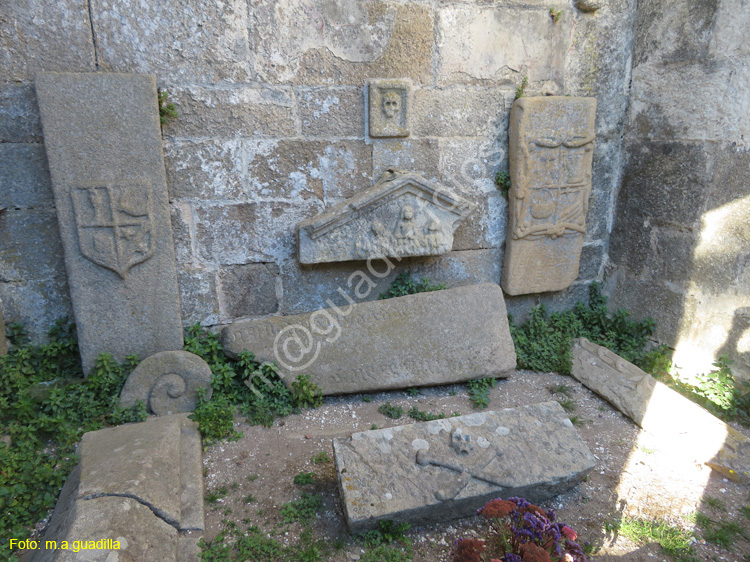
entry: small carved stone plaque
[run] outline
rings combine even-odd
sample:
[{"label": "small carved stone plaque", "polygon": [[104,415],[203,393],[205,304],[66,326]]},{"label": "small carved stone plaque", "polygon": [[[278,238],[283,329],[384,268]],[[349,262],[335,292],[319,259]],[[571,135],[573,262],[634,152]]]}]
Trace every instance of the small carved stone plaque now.
[{"label": "small carved stone plaque", "polygon": [[490,499],[521,495],[534,503],[562,493],[579,483],[595,464],[593,457],[558,402],[546,402],[516,408],[474,414],[357,433],[347,439],[337,438],[333,442],[340,493],[350,531],[357,532],[376,527],[379,520],[389,519],[409,522],[414,525],[431,523],[473,515],[478,507]]},{"label": "small carved stone plaque", "polygon": [[410,86],[408,82],[396,80],[379,80],[369,82],[369,133],[371,137],[379,138],[386,137],[407,137],[410,133],[409,117],[410,95]]},{"label": "small carved stone plaque", "polygon": [[314,263],[444,254],[452,249],[453,234],[460,223],[475,209],[475,205],[443,187],[429,182],[417,174],[398,171],[388,171],[369,189],[299,224],[299,258],[301,263],[310,264]]},{"label": "small carved stone plaque", "polygon": [[509,130],[511,189],[509,193],[509,226],[506,238],[506,250],[502,278],[503,290],[511,295],[563,290],[578,277],[588,202],[591,189],[591,171],[595,133],[594,126],[596,103],[595,98],[558,97],[522,97],[513,104]]}]

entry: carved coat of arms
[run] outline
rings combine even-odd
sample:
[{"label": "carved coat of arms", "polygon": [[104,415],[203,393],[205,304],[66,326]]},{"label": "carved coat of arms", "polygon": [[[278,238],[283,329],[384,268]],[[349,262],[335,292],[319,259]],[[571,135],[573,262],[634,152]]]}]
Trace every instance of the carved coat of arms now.
[{"label": "carved coat of arms", "polygon": [[132,267],[151,258],[155,252],[153,205],[153,196],[149,184],[135,182],[122,185],[107,185],[74,188],[71,194],[80,249],[82,255],[92,262],[115,272],[124,280]]}]

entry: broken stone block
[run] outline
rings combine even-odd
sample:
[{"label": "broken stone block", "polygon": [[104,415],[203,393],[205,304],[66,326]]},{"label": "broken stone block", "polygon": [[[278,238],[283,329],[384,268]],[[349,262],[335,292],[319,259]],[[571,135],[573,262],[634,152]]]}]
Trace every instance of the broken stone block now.
[{"label": "broken stone block", "polygon": [[509,193],[509,226],[506,236],[506,250],[501,284],[506,293],[513,295],[562,290],[570,286],[578,276],[581,250],[586,227],[586,218],[591,187],[592,163],[595,132],[594,126],[596,98],[549,96],[545,97],[523,97],[515,101],[510,116],[509,147],[511,186]]},{"label": "broken stone block", "polygon": [[409,522],[413,525],[433,523],[471,515],[486,502],[497,497],[521,496],[535,502],[563,493],[582,481],[595,464],[594,458],[557,401],[497,411],[490,411],[378,430],[355,433],[351,437],[334,439],[333,443],[340,493],[350,531],[357,532],[376,527],[379,520],[389,519]]},{"label": "broken stone block", "polygon": [[89,374],[99,354],[106,352],[121,362],[129,355],[147,357],[159,351],[182,349],[183,341],[179,297],[159,120],[155,78],[149,75],[102,73],[43,73],[36,76],[36,88],[59,225],[84,372]]},{"label": "broken stone block", "polygon": [[343,308],[335,307],[297,315],[236,322],[222,330],[222,345],[228,356],[237,357],[244,349],[252,352],[260,361],[273,361],[286,385],[290,386],[299,374],[309,375],[325,395],[351,393],[460,382],[480,377],[507,377],[516,364],[515,349],[510,335],[503,295],[500,286],[488,283],[382,300],[352,304]]},{"label": "broken stone block", "polygon": [[126,381],[120,396],[120,406],[128,408],[140,401],[145,403],[149,411],[160,416],[194,411],[197,403],[197,393],[199,388],[205,389],[207,399],[211,398],[212,390],[210,385],[212,373],[209,365],[201,357],[186,351],[164,351],[148,357],[135,368]]},{"label": "broken stone block", "polygon": [[400,258],[412,256],[438,255],[451,251],[453,244],[453,234],[463,220],[475,209],[476,205],[462,198],[446,188],[428,181],[414,173],[390,170],[383,174],[375,185],[353,197],[299,224],[299,261],[305,264],[340,261],[378,259],[387,257]]},{"label": "broken stone block", "polygon": [[584,338],[574,340],[572,376],[608,401],[646,431],[663,439],[664,443],[677,451],[686,452],[728,478],[738,482],[750,483],[750,439],[726,424],[695,403],[655,379],[650,375],[606,348],[595,344]]},{"label": "broken stone block", "polygon": [[408,82],[400,80],[375,80],[369,82],[369,133],[371,137],[407,137],[410,133],[410,117],[411,89]]}]

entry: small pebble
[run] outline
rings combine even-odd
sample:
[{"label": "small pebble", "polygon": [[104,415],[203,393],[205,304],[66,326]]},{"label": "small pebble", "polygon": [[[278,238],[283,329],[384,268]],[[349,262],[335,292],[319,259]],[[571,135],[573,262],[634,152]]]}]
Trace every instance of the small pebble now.
[{"label": "small pebble", "polygon": [[311,434],[306,434],[305,437],[306,439],[310,439],[314,436]]}]

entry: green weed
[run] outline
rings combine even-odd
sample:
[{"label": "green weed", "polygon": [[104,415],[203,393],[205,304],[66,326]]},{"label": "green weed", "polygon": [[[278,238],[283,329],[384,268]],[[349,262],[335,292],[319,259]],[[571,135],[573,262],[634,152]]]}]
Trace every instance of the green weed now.
[{"label": "green weed", "polygon": [[314,464],[322,464],[329,463],[333,462],[333,461],[326,451],[322,451],[312,456],[311,461]]},{"label": "green weed", "polygon": [[168,101],[168,94],[167,90],[160,90],[158,93],[158,104],[160,123],[162,125],[166,125],[169,121],[177,118],[178,116],[174,103]]},{"label": "green weed", "polygon": [[548,391],[552,394],[561,394],[571,398],[572,394],[572,389],[570,386],[563,384],[559,384],[547,387]]},{"label": "green weed", "polygon": [[510,176],[508,172],[504,170],[498,170],[495,175],[494,180],[496,186],[500,191],[503,197],[507,199],[511,185],[511,181]]},{"label": "green weed", "polygon": [[426,278],[422,278],[420,282],[416,283],[412,280],[409,270],[404,270],[396,277],[387,291],[378,295],[381,300],[413,294],[441,290],[446,288],[446,284],[432,284],[430,280]]},{"label": "green weed", "polygon": [[549,14],[554,24],[558,23],[562,16],[562,12],[561,10],[557,10],[554,8],[550,8],[549,10]]},{"label": "green weed", "polygon": [[417,406],[413,406],[407,413],[408,416],[418,421],[433,421],[431,420],[441,419],[446,417],[444,413],[434,414],[419,410]]},{"label": "green weed", "polygon": [[222,486],[214,490],[210,491],[206,494],[205,499],[207,503],[212,504],[217,503],[219,499],[225,498],[228,494],[228,490],[226,486]]},{"label": "green weed", "polygon": [[514,99],[516,100],[524,96],[525,92],[525,88],[527,87],[528,83],[528,77],[524,76],[521,83],[517,89],[516,90],[515,97]]},{"label": "green weed", "polygon": [[489,377],[491,378],[485,378],[472,380],[467,383],[468,391],[470,399],[474,407],[478,409],[488,408],[490,398],[490,392],[496,383],[496,379]]},{"label": "green weed", "polygon": [[396,406],[391,405],[390,402],[387,402],[378,408],[378,412],[387,417],[393,419],[398,419],[403,416],[404,412],[403,408]]},{"label": "green weed", "polygon": [[315,474],[312,472],[303,472],[296,474],[293,481],[295,485],[302,486],[307,485],[313,483]]},{"label": "green weed", "polygon": [[307,375],[300,375],[292,385],[293,393],[293,397],[295,404],[301,407],[317,408],[321,405],[323,401],[321,389],[315,383],[311,382]]},{"label": "green weed", "polygon": [[574,412],[576,409],[576,405],[574,401],[569,399],[566,399],[562,400],[558,400],[558,402],[563,408],[566,412]]},{"label": "green weed", "polygon": [[636,518],[625,518],[612,527],[617,530],[625,537],[639,544],[658,543],[665,552],[671,556],[678,557],[692,552],[691,545],[694,537],[693,533],[684,530],[663,520],[652,520]]},{"label": "green weed", "polygon": [[313,494],[303,493],[300,499],[288,502],[282,505],[280,513],[285,523],[291,523],[297,521],[303,524],[309,523],[316,514],[322,505],[322,496],[319,494]]}]

